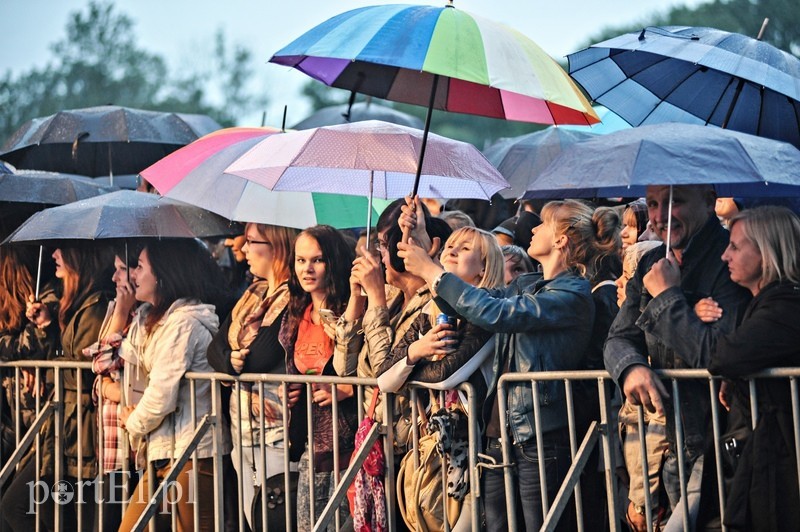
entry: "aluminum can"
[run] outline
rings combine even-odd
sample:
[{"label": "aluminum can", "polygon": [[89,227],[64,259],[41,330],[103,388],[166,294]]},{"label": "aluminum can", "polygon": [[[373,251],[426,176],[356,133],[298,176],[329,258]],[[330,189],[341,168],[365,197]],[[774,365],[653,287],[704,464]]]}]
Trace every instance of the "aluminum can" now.
[{"label": "aluminum can", "polygon": [[457,325],[457,320],[455,316],[450,316],[444,313],[437,314],[436,324],[444,324],[442,323],[450,324],[452,329],[455,329]]}]

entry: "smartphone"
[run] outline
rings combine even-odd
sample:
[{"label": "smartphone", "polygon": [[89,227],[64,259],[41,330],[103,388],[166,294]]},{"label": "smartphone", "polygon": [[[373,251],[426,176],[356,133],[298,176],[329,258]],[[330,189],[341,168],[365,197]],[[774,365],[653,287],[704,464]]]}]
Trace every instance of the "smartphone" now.
[{"label": "smartphone", "polygon": [[334,314],[334,312],[328,309],[320,309],[319,312],[321,320],[326,323],[334,324],[338,321],[339,317]]}]

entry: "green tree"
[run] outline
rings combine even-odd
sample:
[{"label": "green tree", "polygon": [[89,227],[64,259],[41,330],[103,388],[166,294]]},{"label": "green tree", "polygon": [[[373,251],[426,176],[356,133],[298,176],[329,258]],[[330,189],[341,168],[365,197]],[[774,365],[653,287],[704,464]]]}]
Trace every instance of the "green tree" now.
[{"label": "green tree", "polygon": [[714,0],[692,8],[684,6],[675,7],[664,13],[654,15],[648,20],[643,20],[636,24],[606,28],[586,42],[581,48],[626,33],[640,30],[646,26],[684,25],[689,26],[710,27],[756,37],[765,18],[769,18],[769,23],[763,36],[763,40],[779,48],[800,57],[800,27],[796,23],[800,18],[800,3],[795,0]]},{"label": "green tree", "polygon": [[[204,71],[189,72],[180,76],[171,76],[164,59],[137,46],[134,23],[128,16],[115,10],[113,3],[91,2],[85,11],[72,13],[66,26],[66,35],[51,46],[53,60],[47,66],[14,75],[8,70],[0,78],[0,138],[7,138],[28,119],[52,114],[60,110],[110,104],[149,109],[208,114],[224,125],[232,125],[237,117],[265,103],[265,96],[255,96],[249,85],[253,73],[251,52],[240,46],[229,47],[221,30],[216,34],[212,66]],[[211,92],[223,103],[214,103]]]}]

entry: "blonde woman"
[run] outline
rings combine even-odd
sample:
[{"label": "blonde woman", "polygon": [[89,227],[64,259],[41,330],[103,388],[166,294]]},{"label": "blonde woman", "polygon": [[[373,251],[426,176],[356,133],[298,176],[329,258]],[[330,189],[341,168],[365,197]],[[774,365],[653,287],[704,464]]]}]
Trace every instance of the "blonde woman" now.
[{"label": "blonde woman", "polygon": [[[456,321],[455,325],[448,323],[437,323],[437,316],[442,312],[432,300],[393,349],[390,358],[386,360],[381,368],[378,384],[383,392],[397,392],[407,380],[444,383],[447,388],[453,387],[469,378],[493,350],[493,344],[486,349],[482,349],[492,337],[492,333],[481,329],[462,319]],[[453,273],[466,283],[481,288],[495,288],[503,286],[503,255],[492,233],[472,227],[464,227],[455,231],[446,242],[440,258],[441,265],[445,271]],[[482,376],[475,381],[484,396],[487,384]],[[471,360],[478,355],[480,360]]]}]

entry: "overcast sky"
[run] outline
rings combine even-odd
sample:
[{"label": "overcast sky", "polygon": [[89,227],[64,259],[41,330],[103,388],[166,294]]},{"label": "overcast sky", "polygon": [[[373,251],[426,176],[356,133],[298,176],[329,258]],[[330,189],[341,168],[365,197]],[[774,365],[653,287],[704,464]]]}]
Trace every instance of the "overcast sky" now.
[{"label": "overcast sky", "polygon": [[[163,55],[174,69],[201,64],[211,51],[209,40],[221,27],[230,41],[246,45],[254,52],[259,77],[269,80],[271,102],[268,123],[277,125],[284,103],[290,104],[289,123],[299,122],[305,110],[295,94],[307,77],[283,67],[266,63],[273,53],[310,28],[336,14],[362,6],[403,2],[374,0],[126,0],[116,2],[118,12],[126,12],[135,22],[135,32],[144,48]],[[552,56],[558,59],[573,51],[603,28],[631,23],[647,23],[654,13],[660,13],[675,5],[697,5],[701,0],[550,0],[455,0],[456,7],[511,26],[530,37]],[[18,72],[34,66],[43,66],[50,57],[49,45],[64,36],[68,13],[85,8],[89,0],[0,0],[0,17],[4,22],[0,38],[0,70]],[[420,1],[421,4],[441,5],[445,2]]]}]

